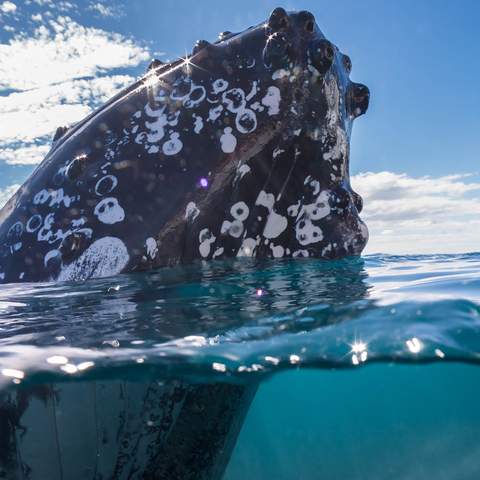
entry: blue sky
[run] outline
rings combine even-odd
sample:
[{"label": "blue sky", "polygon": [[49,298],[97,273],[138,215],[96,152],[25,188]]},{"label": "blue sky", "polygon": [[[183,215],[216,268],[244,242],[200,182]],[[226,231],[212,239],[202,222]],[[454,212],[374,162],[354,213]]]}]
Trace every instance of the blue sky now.
[{"label": "blue sky", "polygon": [[456,3],[444,0],[288,1],[245,1],[240,2],[149,0],[124,1],[0,0],[0,203],[24,180],[43,156],[56,125],[75,122],[141,73],[152,56],[167,59],[186,54],[198,38],[212,40],[223,30],[238,31],[264,20],[272,9],[279,5],[291,10],[310,9],[327,37],[352,57],[353,65],[352,79],[367,84],[373,93],[368,114],[356,121],[352,139],[351,183],[365,198],[365,217],[372,233],[368,250],[396,253],[456,252],[480,250],[480,142],[478,114],[480,107],[478,76],[480,68],[480,3],[470,0]]}]

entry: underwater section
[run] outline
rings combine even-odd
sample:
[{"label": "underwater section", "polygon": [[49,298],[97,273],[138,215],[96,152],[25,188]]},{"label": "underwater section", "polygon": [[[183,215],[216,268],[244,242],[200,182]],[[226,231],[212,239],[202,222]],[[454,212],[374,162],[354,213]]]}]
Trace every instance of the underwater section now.
[{"label": "underwater section", "polygon": [[480,462],[476,462],[476,434],[480,420],[475,401],[479,397],[480,309],[480,254],[402,257],[377,255],[333,261],[312,260],[282,261],[239,260],[204,263],[77,283],[7,284],[0,288],[0,474],[9,479],[147,479],[334,478],[403,478],[474,479],[480,474]]}]

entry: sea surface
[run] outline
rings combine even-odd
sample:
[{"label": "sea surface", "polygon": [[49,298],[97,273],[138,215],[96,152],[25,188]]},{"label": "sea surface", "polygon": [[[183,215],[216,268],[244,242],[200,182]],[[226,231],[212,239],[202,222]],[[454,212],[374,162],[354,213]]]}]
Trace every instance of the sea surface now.
[{"label": "sea surface", "polygon": [[303,260],[275,261],[241,260],[202,263],[73,284],[14,284],[0,286],[0,475],[4,478],[37,479],[177,478],[272,479],[480,479],[480,253],[457,255],[398,256],[372,255],[338,261]]}]

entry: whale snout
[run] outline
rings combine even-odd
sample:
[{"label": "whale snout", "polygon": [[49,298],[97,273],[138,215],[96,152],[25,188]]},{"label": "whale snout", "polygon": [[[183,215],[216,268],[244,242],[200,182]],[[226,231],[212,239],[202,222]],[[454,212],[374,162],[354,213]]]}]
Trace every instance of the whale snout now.
[{"label": "whale snout", "polygon": [[367,227],[360,217],[360,214],[363,208],[363,198],[349,186],[342,185],[331,191],[330,202],[331,211],[330,218],[325,218],[324,231],[326,232],[325,241],[328,247],[325,256],[331,258],[338,258],[348,255],[359,255],[366,246],[369,236]]}]

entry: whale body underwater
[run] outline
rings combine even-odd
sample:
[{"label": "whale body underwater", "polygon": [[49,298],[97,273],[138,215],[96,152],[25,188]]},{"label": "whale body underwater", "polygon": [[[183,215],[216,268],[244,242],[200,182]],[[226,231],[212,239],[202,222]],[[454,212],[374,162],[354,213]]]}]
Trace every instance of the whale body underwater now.
[{"label": "whale body underwater", "polygon": [[368,239],[368,229],[359,217],[363,199],[350,187],[349,172],[350,135],[354,119],[368,110],[369,88],[350,80],[351,59],[325,38],[310,12],[289,13],[277,7],[266,22],[236,34],[224,31],[216,42],[198,41],[191,55],[167,64],[154,59],[145,75],[77,125],[58,129],[46,158],[0,212],[0,282],[81,280],[204,260],[244,256],[263,258],[299,257],[336,258],[360,254]]}]

